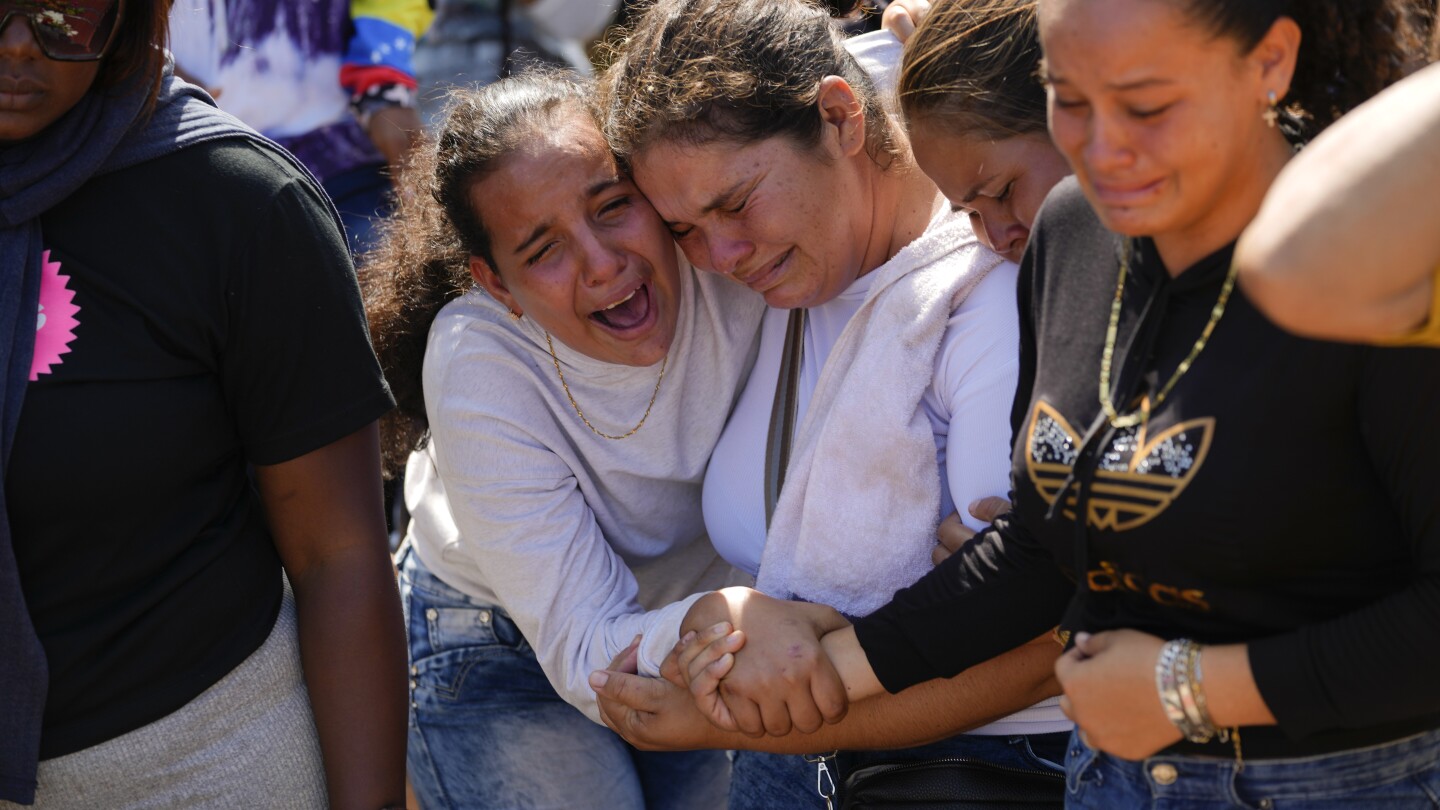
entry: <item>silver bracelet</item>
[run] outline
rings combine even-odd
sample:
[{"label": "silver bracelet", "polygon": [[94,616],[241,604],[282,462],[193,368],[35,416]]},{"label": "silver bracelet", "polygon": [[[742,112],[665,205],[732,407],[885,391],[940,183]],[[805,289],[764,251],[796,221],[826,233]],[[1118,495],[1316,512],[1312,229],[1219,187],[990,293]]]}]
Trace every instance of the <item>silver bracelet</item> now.
[{"label": "silver bracelet", "polygon": [[1196,743],[1208,743],[1214,736],[1214,728],[1206,713],[1201,710],[1200,703],[1204,700],[1198,673],[1196,669],[1201,646],[1190,640],[1185,639],[1177,665],[1176,685],[1186,719],[1186,724],[1181,730],[1188,741]]},{"label": "silver bracelet", "polygon": [[[1204,691],[1202,687],[1203,679],[1201,660],[1203,645],[1193,644],[1194,650],[1191,660],[1191,690],[1196,710],[1194,722],[1212,736],[1220,733],[1215,724],[1208,710],[1208,706]],[[1222,742],[1225,741],[1222,735]]]},{"label": "silver bracelet", "polygon": [[1176,665],[1182,646],[1182,640],[1167,641],[1162,647],[1156,663],[1155,673],[1157,692],[1166,715],[1171,722],[1183,731],[1187,722],[1176,683]]},{"label": "silver bracelet", "polygon": [[1169,641],[1162,647],[1156,666],[1157,690],[1168,718],[1188,741],[1196,743],[1208,743],[1217,734],[1205,708],[1198,667],[1200,646],[1187,638]]}]

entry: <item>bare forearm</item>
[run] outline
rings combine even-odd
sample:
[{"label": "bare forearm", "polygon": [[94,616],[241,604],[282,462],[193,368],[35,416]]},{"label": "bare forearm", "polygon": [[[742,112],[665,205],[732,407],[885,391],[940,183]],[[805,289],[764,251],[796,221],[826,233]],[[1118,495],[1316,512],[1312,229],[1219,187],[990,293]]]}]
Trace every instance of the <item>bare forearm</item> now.
[{"label": "bare forearm", "polygon": [[824,635],[820,645],[838,672],[845,687],[847,699],[852,703],[886,693],[870,664],[864,651],[860,645],[853,626],[847,626]]},{"label": "bare forearm", "polygon": [[331,807],[374,809],[404,803],[404,770],[406,735],[406,645],[394,574],[386,556],[354,548],[313,564],[303,575],[291,577],[297,603],[302,662],[323,755]]},{"label": "bare forearm", "polygon": [[1281,326],[1314,336],[1359,340],[1388,338],[1419,326],[1428,312],[1435,268],[1440,262],[1440,229],[1434,228],[1435,190],[1440,181],[1440,143],[1434,136],[1440,125],[1440,70],[1432,66],[1379,95],[1328,129],[1290,163],[1277,180],[1235,252],[1241,282],[1250,298]]},{"label": "bare forearm", "polygon": [[882,749],[908,747],[943,739],[990,723],[1060,693],[1052,671],[1061,647],[1053,643],[1029,644],[974,667],[953,678],[926,682],[892,695],[883,691],[852,703],[844,720],[806,735],[796,731],[784,737],[751,738],[738,734],[728,736],[726,747],[782,753],[808,753],[838,749]]},{"label": "bare forearm", "polygon": [[1277,722],[1260,693],[1250,666],[1247,646],[1241,644],[1205,646],[1202,655],[1204,678],[1203,686],[1212,720],[1219,727],[1273,725]]},{"label": "bare forearm", "polygon": [[1027,645],[979,665],[951,679],[920,684],[895,695],[885,693],[854,703],[842,719],[819,725],[815,731],[755,737],[724,731],[711,722],[686,689],[666,680],[643,678],[617,671],[595,673],[591,678],[605,722],[642,750],[744,749],[783,753],[808,753],[838,749],[878,749],[906,747],[941,739],[981,726],[1059,693],[1053,673],[1059,646],[1047,641]]},{"label": "bare forearm", "polygon": [[845,718],[840,724],[825,726],[812,735],[793,734],[783,738],[745,738],[742,747],[779,752],[810,752],[837,749],[881,749],[907,747],[933,742],[986,725],[1060,692],[1051,674],[1058,645],[1049,649],[1036,645],[1029,645],[973,668],[952,679],[927,682],[895,694],[881,693],[852,704]]},{"label": "bare forearm", "polygon": [[410,107],[393,106],[372,112],[367,128],[367,134],[386,161],[394,177],[407,166],[411,153],[423,135],[423,125],[417,111]]}]

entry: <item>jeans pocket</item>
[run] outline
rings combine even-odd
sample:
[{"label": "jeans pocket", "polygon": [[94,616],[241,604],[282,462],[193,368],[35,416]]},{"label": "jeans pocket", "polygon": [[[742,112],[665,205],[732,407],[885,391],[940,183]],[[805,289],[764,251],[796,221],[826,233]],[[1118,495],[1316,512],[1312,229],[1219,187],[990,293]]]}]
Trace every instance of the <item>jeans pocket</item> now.
[{"label": "jeans pocket", "polygon": [[1072,734],[1066,756],[1066,779],[1067,793],[1072,797],[1078,797],[1084,789],[1099,782],[1100,775],[1096,767],[1101,755],[1099,751],[1081,742],[1078,731]]},{"label": "jeans pocket", "polygon": [[1413,776],[1414,780],[1420,791],[1429,801],[1434,810],[1440,810],[1440,764],[1437,765]]},{"label": "jeans pocket", "polygon": [[[1070,735],[1062,735],[1058,733],[1023,736],[1011,738],[1011,744],[1028,767],[1063,775],[1066,771],[1065,764],[1066,756],[1069,750]],[[1046,756],[1041,751],[1051,754]]]},{"label": "jeans pocket", "polygon": [[430,649],[437,654],[447,651],[477,646],[496,646],[502,643],[497,633],[496,624],[500,612],[489,607],[455,606],[427,606],[424,611],[425,627]]}]

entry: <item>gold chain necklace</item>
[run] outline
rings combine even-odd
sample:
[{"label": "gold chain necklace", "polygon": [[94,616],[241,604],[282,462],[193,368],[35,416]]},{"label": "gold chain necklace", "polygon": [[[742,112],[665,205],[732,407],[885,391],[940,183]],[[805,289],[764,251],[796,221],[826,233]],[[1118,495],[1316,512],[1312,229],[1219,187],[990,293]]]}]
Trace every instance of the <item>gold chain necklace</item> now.
[{"label": "gold chain necklace", "polygon": [[1223,314],[1237,278],[1237,266],[1232,262],[1208,321],[1188,355],[1179,365],[1152,403],[1148,396],[1142,397],[1139,411],[1121,416],[1111,402],[1111,371],[1117,336],[1124,289],[1128,273],[1129,239],[1120,255],[1119,279],[1111,308],[1105,343],[1102,354],[1098,394],[1101,406],[1111,426],[1118,429],[1128,428],[1146,422],[1151,411],[1158,408],[1199,356]]},{"label": "gold chain necklace", "polygon": [[563,389],[571,405],[584,424],[596,435],[609,440],[620,440],[628,438],[638,432],[642,428],[649,416],[657,398],[668,364],[668,352],[662,360],[660,373],[650,400],[640,421],[631,429],[622,435],[610,435],[597,430],[588,420],[568,387],[555,351],[550,334],[546,332],[547,347],[560,380]]}]

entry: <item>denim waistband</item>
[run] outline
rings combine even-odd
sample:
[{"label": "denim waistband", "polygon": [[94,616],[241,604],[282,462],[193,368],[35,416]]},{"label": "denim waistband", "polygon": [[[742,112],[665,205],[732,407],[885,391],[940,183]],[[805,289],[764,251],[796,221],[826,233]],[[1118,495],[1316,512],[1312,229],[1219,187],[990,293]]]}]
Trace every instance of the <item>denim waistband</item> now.
[{"label": "denim waistband", "polygon": [[1136,763],[1099,754],[1073,739],[1071,745],[1081,750],[1071,763],[1072,776],[1086,768],[1095,757],[1104,757],[1112,779],[1116,776],[1145,785],[1155,798],[1203,798],[1229,794],[1270,796],[1276,799],[1314,796],[1325,793],[1343,793],[1387,784],[1437,767],[1440,762],[1440,730],[1434,730],[1395,741],[1326,755],[1285,759],[1245,760],[1241,766],[1235,759],[1191,756],[1158,755]]},{"label": "denim waistband", "polygon": [[446,602],[449,606],[483,608],[503,612],[503,608],[491,601],[473,597],[447,583],[428,569],[413,548],[407,539],[396,552],[395,563],[402,576],[408,581],[408,586],[412,589],[421,591],[432,601]]}]

